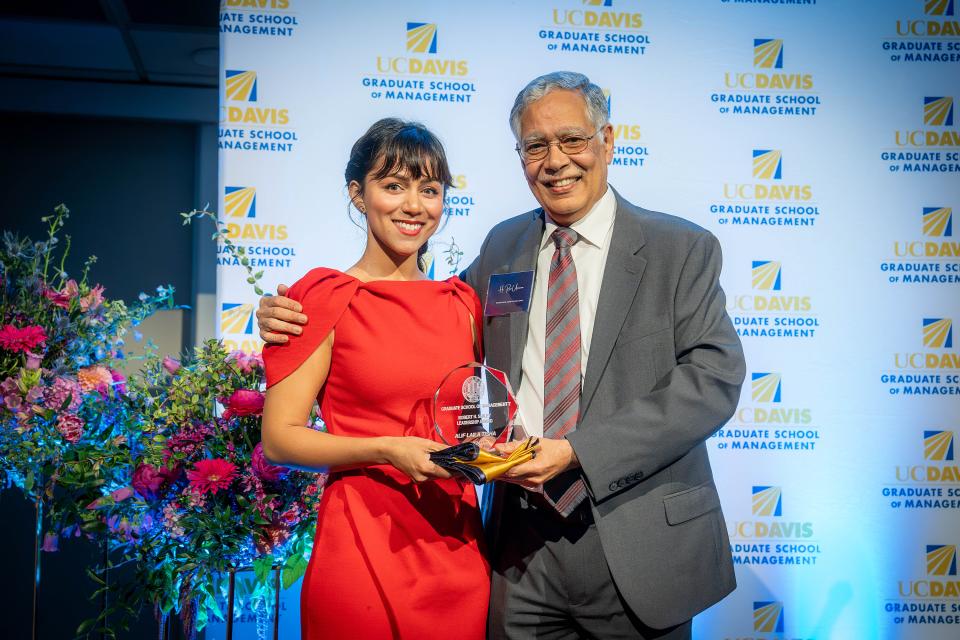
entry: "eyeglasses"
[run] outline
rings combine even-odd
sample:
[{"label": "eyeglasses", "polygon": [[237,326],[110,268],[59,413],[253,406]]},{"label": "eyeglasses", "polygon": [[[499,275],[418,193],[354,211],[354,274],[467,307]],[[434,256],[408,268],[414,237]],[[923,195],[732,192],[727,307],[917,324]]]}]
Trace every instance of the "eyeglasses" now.
[{"label": "eyeglasses", "polygon": [[561,152],[567,155],[577,154],[585,150],[589,142],[604,128],[602,127],[589,136],[573,135],[567,135],[557,140],[549,142],[538,140],[534,140],[517,144],[515,149],[524,162],[530,162],[542,160],[547,156],[551,145],[557,145]]}]

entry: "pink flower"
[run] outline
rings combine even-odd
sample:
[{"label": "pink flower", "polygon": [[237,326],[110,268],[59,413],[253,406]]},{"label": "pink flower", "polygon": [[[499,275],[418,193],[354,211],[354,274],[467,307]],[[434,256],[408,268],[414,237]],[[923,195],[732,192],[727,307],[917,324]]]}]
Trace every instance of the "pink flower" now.
[{"label": "pink flower", "polygon": [[248,353],[238,350],[230,352],[227,357],[227,361],[234,360],[243,373],[249,373],[256,369],[262,369],[264,366],[262,355],[258,353]]},{"label": "pink flower", "polygon": [[131,487],[124,487],[114,491],[110,494],[116,504],[129,498],[133,495],[134,491]]},{"label": "pink flower", "polygon": [[73,279],[69,279],[61,292],[62,293],[70,298],[74,298],[79,296],[79,287],[77,282]]},{"label": "pink flower", "polygon": [[68,442],[75,443],[79,441],[83,434],[84,422],[80,417],[74,414],[66,413],[61,413],[58,418],[56,428]]},{"label": "pink flower", "polygon": [[89,293],[80,299],[80,308],[84,311],[95,309],[101,305],[104,299],[102,294],[104,290],[104,287],[97,285],[91,289]]},{"label": "pink flower", "polygon": [[49,409],[56,411],[61,410],[66,403],[66,408],[70,411],[74,411],[80,406],[82,399],[82,391],[80,385],[74,380],[70,378],[59,377],[54,380],[53,384],[46,388],[44,392],[44,406]]},{"label": "pink flower", "polygon": [[169,478],[161,470],[154,466],[146,463],[141,463],[136,468],[133,474],[132,481],[133,489],[142,497],[147,500],[155,500],[162,485]]},{"label": "pink flower", "polygon": [[46,533],[44,536],[42,545],[41,550],[45,552],[54,552],[58,551],[58,536],[54,533]]},{"label": "pink flower", "polygon": [[70,300],[70,296],[52,289],[44,288],[43,293],[44,297],[51,301],[54,305],[65,309],[69,309]]},{"label": "pink flower", "polygon": [[114,380],[110,370],[102,366],[93,366],[80,369],[77,373],[77,378],[81,389],[84,394],[95,390],[103,393],[112,386]]},{"label": "pink flower", "polygon": [[177,373],[177,372],[181,367],[181,362],[169,356],[165,356],[162,361],[162,365],[165,370],[172,375]]},{"label": "pink flower", "polygon": [[45,331],[41,326],[33,325],[22,328],[18,328],[8,324],[0,329],[0,347],[9,351],[16,352],[28,352],[33,350],[37,347],[43,347],[47,338]]},{"label": "pink flower", "polygon": [[26,401],[32,404],[36,404],[41,401],[44,395],[44,387],[38,385],[30,388],[27,392],[25,397]]},{"label": "pink flower", "polygon": [[26,351],[26,357],[25,368],[29,370],[34,370],[39,369],[42,361],[42,356],[29,351]]},{"label": "pink flower", "polygon": [[227,489],[237,474],[237,466],[221,458],[199,460],[193,468],[187,471],[187,477],[193,490],[197,493],[216,493],[222,489]]},{"label": "pink flower", "polygon": [[118,371],[110,369],[110,373],[112,380],[112,384],[117,394],[126,394],[126,377]]},{"label": "pink flower", "polygon": [[280,519],[282,522],[290,526],[296,525],[300,519],[300,508],[294,503],[291,507],[281,514]]},{"label": "pink flower", "polygon": [[285,467],[274,465],[268,462],[263,452],[262,442],[258,442],[254,448],[251,457],[251,465],[254,472],[259,479],[269,482],[277,482],[288,473],[288,469]]},{"label": "pink flower", "polygon": [[258,415],[262,414],[264,402],[264,394],[258,391],[245,389],[240,389],[234,391],[226,401],[220,400],[227,405],[227,409],[222,416],[227,419],[233,416],[245,416]]}]

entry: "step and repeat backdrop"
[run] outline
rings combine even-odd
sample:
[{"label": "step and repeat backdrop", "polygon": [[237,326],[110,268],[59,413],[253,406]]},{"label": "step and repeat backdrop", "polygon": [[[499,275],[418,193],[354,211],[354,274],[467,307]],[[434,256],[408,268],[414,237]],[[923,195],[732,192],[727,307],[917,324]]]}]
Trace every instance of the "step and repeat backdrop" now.
[{"label": "step and repeat backdrop", "polygon": [[[343,174],[350,146],[374,120],[391,115],[422,121],[444,140],[456,179],[446,196],[445,222],[430,244],[432,278],[446,278],[468,266],[494,222],[537,206],[525,183],[506,118],[516,93],[534,76],[560,69],[584,72],[607,93],[617,141],[609,182],[633,203],[689,218],[719,236],[725,256],[722,284],[747,356],[748,373],[737,413],[709,442],[737,566],[738,590],[695,620],[695,638],[960,638],[960,579],[956,570],[960,538],[960,340],[952,324],[960,318],[960,234],[955,234],[953,210],[960,206],[960,18],[954,0],[687,0],[588,0],[322,3],[303,0],[225,0],[221,12],[222,54],[220,217],[269,291],[319,265],[347,268],[361,255],[366,233],[349,216]],[[220,248],[218,282],[221,339],[238,349],[260,350],[253,314],[256,298],[242,264]],[[284,597],[283,637],[297,637],[296,592]]]}]

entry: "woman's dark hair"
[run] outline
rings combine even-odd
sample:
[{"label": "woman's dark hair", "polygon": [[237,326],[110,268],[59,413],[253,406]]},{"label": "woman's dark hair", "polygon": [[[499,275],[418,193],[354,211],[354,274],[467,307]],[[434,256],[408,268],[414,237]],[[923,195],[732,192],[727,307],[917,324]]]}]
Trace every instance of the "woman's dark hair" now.
[{"label": "woman's dark hair", "polygon": [[353,145],[344,175],[346,183],[357,181],[362,186],[367,175],[376,168],[373,179],[379,180],[387,176],[401,171],[409,174],[412,179],[428,178],[438,180],[446,187],[452,186],[452,177],[443,146],[437,137],[422,124],[394,118],[385,118],[376,122]]},{"label": "woman's dark hair", "polygon": [[[396,118],[385,118],[376,122],[353,145],[344,175],[346,184],[356,181],[361,187],[361,194],[366,176],[377,167],[371,178],[379,180],[398,172],[407,173],[412,180],[426,178],[440,181],[446,187],[452,187],[452,177],[442,143],[430,130],[420,123],[406,121]],[[418,252],[418,261],[428,250],[425,242]]]}]

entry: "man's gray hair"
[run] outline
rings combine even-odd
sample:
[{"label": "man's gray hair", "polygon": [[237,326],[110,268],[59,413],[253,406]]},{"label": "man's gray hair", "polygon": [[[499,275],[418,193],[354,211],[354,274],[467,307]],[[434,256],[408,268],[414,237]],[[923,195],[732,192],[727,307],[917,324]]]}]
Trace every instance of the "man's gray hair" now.
[{"label": "man's gray hair", "polygon": [[531,81],[517,96],[510,114],[510,125],[516,140],[520,140],[520,123],[523,112],[534,102],[542,98],[551,91],[558,89],[576,91],[582,95],[586,103],[587,115],[596,130],[606,125],[610,119],[606,97],[600,87],[592,83],[588,77],[579,73],[567,71],[556,71],[538,77]]}]

